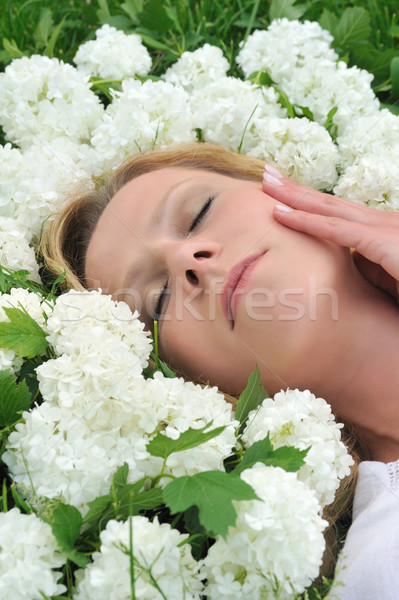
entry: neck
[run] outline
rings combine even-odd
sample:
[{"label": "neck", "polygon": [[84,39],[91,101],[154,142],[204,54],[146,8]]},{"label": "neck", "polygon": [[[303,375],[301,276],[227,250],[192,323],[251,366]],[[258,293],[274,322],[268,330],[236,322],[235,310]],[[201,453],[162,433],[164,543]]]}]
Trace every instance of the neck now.
[{"label": "neck", "polygon": [[[328,399],[336,413],[345,421],[354,425],[361,439],[369,449],[372,459],[387,462],[399,459],[399,306],[393,299],[367,282],[362,278],[357,300],[343,307],[345,313],[341,322],[346,325],[340,329],[340,343],[338,347],[338,356],[334,356],[334,372],[324,379],[329,389],[319,389],[318,393]],[[319,380],[320,388],[324,387],[323,383]]]}]

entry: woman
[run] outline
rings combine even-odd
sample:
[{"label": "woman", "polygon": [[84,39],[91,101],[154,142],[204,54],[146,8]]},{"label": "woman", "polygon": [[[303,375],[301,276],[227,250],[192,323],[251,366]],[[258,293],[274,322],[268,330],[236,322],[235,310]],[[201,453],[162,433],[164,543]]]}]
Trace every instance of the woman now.
[{"label": "woman", "polygon": [[[398,529],[399,500],[393,496],[388,463],[399,459],[399,411],[395,392],[399,385],[399,312],[397,304],[399,272],[399,215],[366,208],[295,184],[269,166],[264,175],[262,162],[205,144],[195,144],[135,157],[120,169],[102,187],[79,198],[60,214],[51,228],[44,249],[45,259],[57,271],[66,269],[69,286],[100,288],[138,309],[148,328],[159,320],[159,351],[174,369],[191,378],[207,381],[234,395],[240,392],[257,363],[265,386],[271,394],[285,387],[307,388],[328,400],[339,417],[354,425],[374,462],[363,462],[355,501],[354,521],[344,551],[345,569],[337,575],[346,585],[335,592],[339,598],[394,598],[395,586],[388,578],[386,589],[374,588],[375,549],[380,560],[394,554],[394,534]],[[370,554],[369,535],[377,535]],[[386,538],[377,537],[383,523]],[[370,509],[373,527],[368,527]],[[378,486],[384,480],[382,493]]]}]

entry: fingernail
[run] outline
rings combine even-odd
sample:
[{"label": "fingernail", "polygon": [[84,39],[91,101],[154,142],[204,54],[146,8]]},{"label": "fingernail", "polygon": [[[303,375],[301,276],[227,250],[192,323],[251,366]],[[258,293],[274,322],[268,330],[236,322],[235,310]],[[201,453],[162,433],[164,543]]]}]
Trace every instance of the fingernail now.
[{"label": "fingernail", "polygon": [[265,171],[266,171],[271,175],[277,178],[277,179],[281,179],[283,176],[276,168],[269,164],[266,164],[265,167]]},{"label": "fingernail", "polygon": [[263,176],[264,180],[269,183],[275,185],[282,186],[283,184],[283,182],[278,178],[272,175],[271,175],[266,171]]},{"label": "fingernail", "polygon": [[278,204],[274,207],[276,211],[283,212],[290,212],[294,210],[290,207],[286,205],[280,205]]}]

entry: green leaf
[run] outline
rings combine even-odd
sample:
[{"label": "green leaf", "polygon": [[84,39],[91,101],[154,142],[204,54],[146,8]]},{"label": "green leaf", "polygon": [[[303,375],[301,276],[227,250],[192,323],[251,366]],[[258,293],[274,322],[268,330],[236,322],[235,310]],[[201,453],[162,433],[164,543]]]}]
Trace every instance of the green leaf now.
[{"label": "green leaf", "polygon": [[47,44],[45,49],[44,54],[49,57],[53,57],[54,51],[54,47],[57,41],[63,26],[65,22],[65,18],[52,30],[50,38]]},{"label": "green leaf", "polygon": [[146,34],[140,32],[140,35],[145,45],[149,47],[154,49],[159,50],[169,51],[169,46],[162,42]]},{"label": "green leaf", "polygon": [[164,4],[161,0],[148,0],[145,5],[140,17],[140,25],[152,31],[159,32],[165,34],[165,32],[173,27],[173,22],[166,10]]},{"label": "green leaf", "polygon": [[239,474],[246,469],[253,467],[258,461],[268,466],[280,467],[289,472],[296,472],[304,463],[304,459],[308,453],[308,449],[302,451],[294,447],[288,446],[281,447],[274,450],[271,443],[268,434],[267,437],[256,442],[246,450],[242,460],[234,469],[233,474]]},{"label": "green leaf", "polygon": [[111,494],[105,494],[107,495],[100,496],[89,502],[88,503],[89,510],[88,511],[83,519],[83,524],[89,523],[98,524],[101,528],[101,521],[104,520],[105,514],[106,512],[110,514],[108,516],[105,520],[105,524],[113,515],[113,510],[111,506],[112,502]]},{"label": "green leaf", "polygon": [[350,49],[353,44],[362,40],[367,40],[371,34],[370,17],[368,11],[361,7],[348,7],[343,12],[334,33],[335,45],[345,49]]},{"label": "green leaf", "polygon": [[394,114],[399,115],[399,107],[397,104],[381,103],[381,108],[386,108],[389,110]]},{"label": "green leaf", "polygon": [[10,308],[2,307],[10,322],[0,322],[0,348],[5,348],[13,350],[21,357],[32,358],[42,354],[49,345],[46,339],[46,333],[27,312],[18,308]]},{"label": "green leaf", "polygon": [[15,40],[14,39],[8,40],[7,38],[3,38],[2,41],[4,49],[7,53],[10,58],[19,58],[24,56],[24,52],[23,52],[19,49]]},{"label": "green leaf", "polygon": [[325,8],[324,8],[322,13],[319,19],[319,23],[322,28],[328,31],[335,37],[335,32],[338,26],[339,22],[339,17],[332,12]]},{"label": "green leaf", "polygon": [[395,97],[399,97],[399,57],[396,57],[392,59],[390,66],[390,73],[392,84],[392,92]]},{"label": "green leaf", "polygon": [[193,448],[217,436],[224,430],[226,426],[219,427],[206,432],[205,431],[211,424],[209,423],[202,428],[196,429],[190,428],[180,434],[178,438],[174,440],[159,432],[147,445],[147,450],[152,456],[156,456],[165,459],[173,453],[182,451]]},{"label": "green leaf", "polygon": [[142,12],[143,8],[143,4],[142,0],[126,0],[121,5],[122,10],[127,13],[133,23],[137,25],[139,21],[138,22],[137,16]]},{"label": "green leaf", "polygon": [[52,11],[47,8],[42,8],[41,10],[38,24],[33,34],[33,37],[35,41],[37,48],[41,48],[47,46],[49,39],[50,33],[53,27],[53,23]]},{"label": "green leaf", "polygon": [[80,567],[83,568],[88,564],[89,560],[86,556],[79,552],[74,547],[75,543],[79,535],[83,520],[79,511],[73,506],[59,502],[52,512],[50,516],[43,517],[46,522],[48,522],[59,545],[64,554],[72,561]]},{"label": "green leaf", "polygon": [[260,374],[258,366],[250,376],[246,387],[240,395],[236,407],[235,414],[235,418],[239,420],[240,424],[240,430],[242,430],[250,412],[260,406],[263,400],[269,396],[266,390],[261,383]]},{"label": "green leaf", "polygon": [[285,17],[290,20],[300,19],[300,17],[307,11],[307,6],[303,4],[295,5],[296,0],[272,0],[269,11],[269,15],[270,21],[279,18]]},{"label": "green leaf", "polygon": [[102,24],[106,22],[111,16],[111,14],[108,5],[107,0],[97,0],[98,2],[99,8],[96,12],[97,16],[99,20]]},{"label": "green leaf", "polygon": [[200,522],[208,532],[226,537],[229,526],[234,526],[237,514],[232,502],[234,500],[250,500],[259,499],[251,486],[232,474],[228,474],[221,471],[209,471],[195,474],[193,477],[185,476],[174,480],[163,489],[163,500],[173,513],[182,512],[194,505],[198,506]]},{"label": "green leaf", "polygon": [[0,372],[0,427],[4,427],[11,426],[21,418],[20,412],[29,409],[31,398],[28,387],[24,380],[17,384],[16,379],[9,370],[5,370]]},{"label": "green leaf", "polygon": [[132,515],[136,515],[143,511],[148,511],[160,507],[163,503],[163,488],[153,488],[139,493],[135,492],[137,488],[136,484],[129,484],[121,491],[118,497],[119,501],[118,512],[118,517],[125,519]]}]

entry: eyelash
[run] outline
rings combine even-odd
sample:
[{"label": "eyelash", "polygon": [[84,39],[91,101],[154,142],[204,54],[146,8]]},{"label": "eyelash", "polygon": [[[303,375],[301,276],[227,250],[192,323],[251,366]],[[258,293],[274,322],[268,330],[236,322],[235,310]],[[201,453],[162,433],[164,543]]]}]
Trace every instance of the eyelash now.
[{"label": "eyelash", "polygon": [[[192,233],[198,227],[205,217],[213,202],[215,197],[212,196],[208,198],[194,218],[188,230],[188,233]],[[153,319],[155,321],[162,316],[162,311],[164,302],[166,297],[166,293],[168,288],[168,282],[166,282],[160,294],[156,303]]]}]

